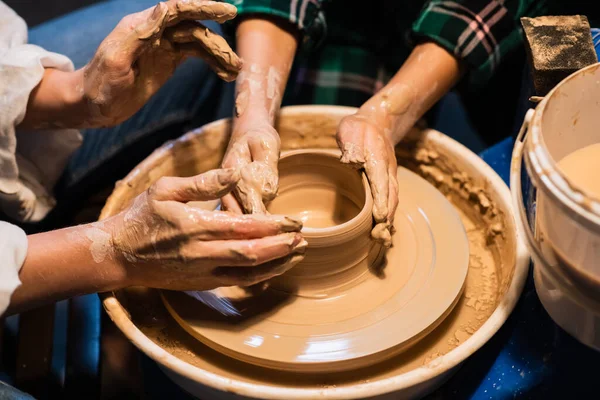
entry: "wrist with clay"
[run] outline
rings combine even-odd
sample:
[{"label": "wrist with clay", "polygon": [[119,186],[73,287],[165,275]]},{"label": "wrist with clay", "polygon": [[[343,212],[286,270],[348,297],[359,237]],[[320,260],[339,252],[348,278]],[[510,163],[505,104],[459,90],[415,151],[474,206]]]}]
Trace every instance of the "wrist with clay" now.
[{"label": "wrist with clay", "polygon": [[22,284],[14,293],[11,300],[10,312],[17,313],[47,303],[57,301],[78,295],[116,290],[135,284],[127,271],[114,252],[112,237],[112,222],[108,220],[57,230],[27,236],[27,255],[19,273]]},{"label": "wrist with clay", "polygon": [[95,239],[102,244],[96,245],[103,253],[103,258],[102,262],[108,264],[108,267],[111,272],[111,280],[114,286],[121,288],[140,284],[141,280],[137,275],[135,265],[128,258],[117,243],[123,229],[126,223],[124,213],[120,213],[108,219],[81,226],[83,235],[92,241],[92,246],[90,250],[95,261],[99,261],[93,250]]},{"label": "wrist with clay", "polygon": [[431,42],[424,42],[417,45],[401,68],[387,85],[361,107],[360,113],[368,116],[386,132],[394,144],[398,143],[418,121],[424,113],[452,88],[462,75],[462,66],[458,59],[436,44]]},{"label": "wrist with clay", "polygon": [[92,114],[89,99],[85,96],[84,83],[85,68],[68,72],[47,68],[39,84],[31,93],[25,117],[21,124],[21,127],[37,129],[98,127],[103,125],[103,121]]},{"label": "wrist with clay", "polygon": [[365,117],[380,128],[383,133],[396,145],[417,121],[419,113],[415,90],[408,85],[401,82],[386,86],[378,93],[366,102],[359,110],[357,114]]},{"label": "wrist with clay", "polygon": [[235,125],[259,125],[268,124],[273,126],[275,121],[275,116],[280,109],[282,98],[281,89],[283,73],[276,68],[272,67],[261,67],[256,64],[252,64],[240,72],[237,84],[235,102]]}]

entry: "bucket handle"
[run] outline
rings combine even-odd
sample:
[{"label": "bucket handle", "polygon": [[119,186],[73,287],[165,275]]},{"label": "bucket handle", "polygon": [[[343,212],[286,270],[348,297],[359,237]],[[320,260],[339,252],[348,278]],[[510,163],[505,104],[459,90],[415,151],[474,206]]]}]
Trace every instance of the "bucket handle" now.
[{"label": "bucket handle", "polygon": [[532,232],[528,224],[524,223],[527,219],[524,208],[521,206],[523,202],[521,184],[521,175],[523,152],[526,135],[528,131],[530,123],[535,111],[533,109],[529,109],[526,114],[523,122],[514,144],[511,160],[510,184],[513,210],[518,231],[523,235],[525,235],[527,240],[530,244],[531,255],[536,263],[540,261],[541,252],[537,246]]},{"label": "bucket handle", "polygon": [[545,261],[541,250],[528,223],[526,223],[527,219],[523,205],[523,200],[521,182],[521,175],[524,145],[531,121],[535,112],[534,109],[529,109],[526,114],[522,125],[516,139],[511,158],[510,187],[514,215],[518,233],[525,236],[529,244],[530,254],[535,264],[546,266],[546,275],[553,286],[560,288],[566,291],[570,298],[580,305],[600,315],[600,303],[587,297],[580,292],[568,277],[561,274],[556,271],[556,267]]}]

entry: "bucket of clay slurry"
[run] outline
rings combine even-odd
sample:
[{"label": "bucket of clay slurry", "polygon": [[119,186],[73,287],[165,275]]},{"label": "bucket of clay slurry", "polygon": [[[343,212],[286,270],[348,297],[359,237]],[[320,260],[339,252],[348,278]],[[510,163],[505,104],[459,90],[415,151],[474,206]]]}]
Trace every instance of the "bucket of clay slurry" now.
[{"label": "bucket of clay slurry", "polygon": [[600,350],[600,195],[600,127],[600,64],[594,64],[569,76],[554,88],[538,105],[535,110],[528,111],[513,151],[511,174],[511,189],[516,219],[525,233],[534,264],[534,278],[536,290],[543,305],[556,323],[580,341],[596,350]]}]

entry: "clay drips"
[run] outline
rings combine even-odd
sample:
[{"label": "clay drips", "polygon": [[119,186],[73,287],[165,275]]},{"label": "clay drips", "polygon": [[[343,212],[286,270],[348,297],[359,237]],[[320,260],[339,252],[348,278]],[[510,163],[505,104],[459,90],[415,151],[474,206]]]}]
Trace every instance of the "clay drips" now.
[{"label": "clay drips", "polygon": [[[486,236],[490,242],[494,242],[498,236],[503,238],[504,234],[505,226],[499,212],[491,200],[485,188],[474,183],[467,173],[463,172],[458,172],[447,158],[434,149],[428,148],[420,148],[415,150],[414,155],[414,160],[407,166],[412,169],[416,169],[442,192],[447,195],[460,196],[461,199],[468,202],[474,211],[476,211],[487,220],[485,227]],[[406,153],[405,147],[409,149],[414,145],[415,138],[408,137],[406,145],[400,147],[396,150],[399,157],[406,158]]]},{"label": "clay drips", "polygon": [[107,232],[98,227],[92,226],[83,232],[87,238],[91,242],[89,250],[95,263],[102,263],[107,259],[112,258],[113,252],[112,248],[111,235]]},{"label": "clay drips", "polygon": [[261,67],[257,64],[251,64],[238,75],[237,86],[236,103],[246,104],[237,115],[237,117],[242,117],[247,106],[250,106],[260,114],[254,115],[252,119],[273,124],[276,110],[278,110],[281,103],[281,92],[280,88],[282,84],[281,74],[272,65],[267,69]]}]

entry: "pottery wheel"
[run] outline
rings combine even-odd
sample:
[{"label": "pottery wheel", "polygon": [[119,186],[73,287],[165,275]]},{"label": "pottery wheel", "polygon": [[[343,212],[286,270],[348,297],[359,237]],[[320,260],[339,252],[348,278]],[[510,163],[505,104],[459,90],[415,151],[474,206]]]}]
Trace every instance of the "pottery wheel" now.
[{"label": "pottery wheel", "polygon": [[461,295],[469,264],[469,250],[467,236],[459,216],[447,199],[424,179],[404,168],[398,167],[398,178],[400,198],[395,220],[396,232],[393,237],[393,246],[387,253],[387,262],[377,271],[366,272],[361,283],[333,296],[310,298],[278,292],[265,287],[248,289],[236,288],[220,288],[212,291],[219,299],[229,301],[241,315],[225,316],[184,293],[162,291],[164,303],[175,320],[189,333],[207,345],[233,358],[264,367],[292,371],[323,372],[353,369],[379,362],[403,351],[433,330],[451,311]]}]

